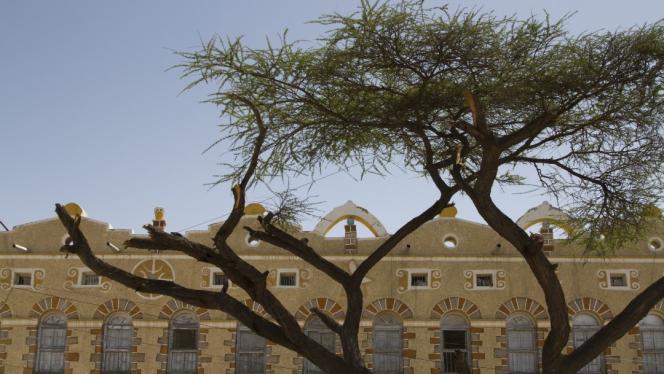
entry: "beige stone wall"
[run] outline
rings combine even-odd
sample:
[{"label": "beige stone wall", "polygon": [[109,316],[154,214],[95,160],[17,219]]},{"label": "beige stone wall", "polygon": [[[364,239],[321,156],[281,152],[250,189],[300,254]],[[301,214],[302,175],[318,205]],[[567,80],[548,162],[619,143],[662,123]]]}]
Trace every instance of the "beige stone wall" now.
[{"label": "beige stone wall", "polygon": [[[539,345],[548,327],[543,297],[530,271],[513,248],[486,226],[458,219],[440,218],[426,224],[407,238],[369,273],[363,285],[365,308],[360,339],[368,364],[372,359],[372,317],[383,310],[395,313],[404,321],[404,373],[440,373],[440,320],[445,313],[454,312],[467,316],[471,322],[472,360],[474,373],[506,373],[505,317],[514,312],[529,314],[538,321]],[[199,373],[234,373],[236,324],[225,312],[201,310],[157,295],[141,295],[103,278],[99,287],[79,286],[83,264],[74,256],[66,256],[57,250],[64,244],[65,233],[59,222],[53,219],[19,226],[10,232],[0,233],[0,301],[0,373],[30,373],[34,361],[37,323],[42,316],[56,310],[68,315],[67,373],[100,373],[103,321],[114,312],[128,313],[134,320],[133,373],[162,373],[166,367],[168,323],[171,317],[183,309],[193,310],[200,318]],[[664,237],[664,226],[660,221],[650,233],[610,258],[585,257],[578,247],[557,241],[550,260],[559,265],[558,272],[573,314],[585,311],[597,315],[605,324],[639,292],[664,274],[664,251],[654,252],[647,248],[650,237]],[[262,243],[254,248],[246,244],[246,233],[238,232],[232,236],[231,243],[241,255],[261,270],[268,270],[271,289],[303,324],[309,313],[308,308],[315,305],[342,319],[346,308],[344,290],[322,273],[286,252]],[[210,288],[211,266],[175,253],[158,253],[128,249],[118,252],[106,245],[108,241],[118,246],[132,234],[127,230],[113,230],[103,222],[85,219],[83,225],[95,252],[108,262],[134,273],[172,279],[189,288]],[[342,268],[351,271],[385,238],[359,239],[357,255],[344,255],[342,239],[324,238],[309,231],[297,235],[309,239],[309,244]],[[612,373],[641,373],[640,333],[636,327],[606,352],[607,370]],[[268,343],[268,373],[299,373],[304,359],[281,347]],[[279,270],[297,271],[299,283],[297,288],[278,288],[277,278]],[[611,270],[627,274],[628,286],[623,289],[610,288],[605,284]],[[478,274],[493,274],[496,288],[478,290],[473,277]],[[27,272],[33,275],[33,286],[19,288],[12,284],[15,272]],[[186,233],[191,239],[210,244],[210,237],[218,225],[212,225],[209,230]],[[409,274],[427,274],[428,288],[411,288]],[[441,243],[447,235],[454,235],[458,245],[452,249],[445,248]],[[228,293],[242,300],[248,298],[240,288],[231,287]],[[27,253],[12,247],[15,243],[28,247]],[[240,225],[256,223],[250,217]],[[664,314],[661,302],[655,312]]]}]

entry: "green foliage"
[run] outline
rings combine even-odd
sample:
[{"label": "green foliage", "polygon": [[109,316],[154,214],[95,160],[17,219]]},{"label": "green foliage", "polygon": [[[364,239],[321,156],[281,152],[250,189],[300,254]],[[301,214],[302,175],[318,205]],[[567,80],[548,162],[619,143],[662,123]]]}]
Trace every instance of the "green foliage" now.
[{"label": "green foliage", "polygon": [[[571,35],[565,29],[565,18],[555,21],[533,17],[523,20],[470,10],[451,12],[446,8],[424,8],[421,1],[406,0],[371,3],[364,1],[356,14],[324,16],[317,21],[329,30],[313,44],[288,42],[285,32],[277,47],[269,42],[265,48],[256,49],[244,45],[240,39],[212,39],[195,52],[181,52],[184,77],[193,81],[186,88],[205,83],[217,87],[207,100],[221,108],[221,143],[235,158],[218,181],[237,180],[248,161],[258,132],[256,115],[246,102],[257,108],[269,131],[256,174],[257,180],[315,174],[330,166],[383,174],[393,167],[404,167],[423,176],[425,167],[433,165],[448,183],[453,183],[449,172],[457,145],[463,144],[463,175],[472,183],[486,183],[481,165],[488,149],[500,149],[499,173],[489,177],[490,184],[522,184],[524,166],[534,167],[542,188],[559,199],[591,239],[600,231],[605,237],[601,244],[587,239],[589,249],[622,244],[642,227],[645,207],[660,204],[663,194],[664,122],[663,86],[664,26],[660,23],[619,31]],[[469,91],[479,103],[476,122],[464,96]],[[427,161],[422,135],[428,139],[433,150],[433,160]]]}]

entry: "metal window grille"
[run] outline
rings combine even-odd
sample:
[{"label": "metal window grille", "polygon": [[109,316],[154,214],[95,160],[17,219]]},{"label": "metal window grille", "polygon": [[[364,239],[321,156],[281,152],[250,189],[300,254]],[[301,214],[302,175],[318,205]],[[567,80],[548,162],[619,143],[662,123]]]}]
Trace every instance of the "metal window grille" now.
[{"label": "metal window grille", "polygon": [[626,287],[627,283],[625,274],[611,274],[610,277],[610,282],[612,287]]},{"label": "metal window grille", "polygon": [[493,275],[491,274],[479,274],[477,275],[476,276],[476,286],[479,287],[492,287],[494,286],[493,279]]},{"label": "metal window grille", "polygon": [[280,273],[279,278],[279,285],[285,287],[294,287],[297,285],[296,282],[297,281],[295,273]]},{"label": "metal window grille", "polygon": [[129,374],[131,371],[131,358],[133,334],[133,330],[131,318],[125,315],[116,315],[109,318],[104,326],[103,339],[103,349],[102,374]]},{"label": "metal window grille", "polygon": [[[598,331],[599,325],[595,318],[587,314],[577,314],[573,320],[573,328],[572,332],[573,338],[573,344],[574,348],[578,348],[587,340]],[[579,371],[576,373],[589,374],[604,374],[603,361],[603,354],[594,359]]]},{"label": "metal window grille", "polygon": [[509,372],[522,374],[533,373],[537,373],[537,360],[538,354],[536,340],[535,324],[529,318],[519,315],[511,317],[507,322],[507,343]]},{"label": "metal window grille", "polygon": [[645,317],[639,324],[642,342],[643,368],[645,374],[651,374],[664,373],[664,320],[657,316],[651,314]]},{"label": "metal window grille", "polygon": [[[335,333],[328,328],[317,316],[314,316],[309,319],[305,325],[305,334],[312,339],[320,344],[331,352],[335,352]],[[305,359],[304,368],[304,374],[323,374],[326,373],[309,361]]]},{"label": "metal window grille", "polygon": [[16,273],[14,277],[14,285],[21,286],[30,286],[31,284],[31,278],[32,278],[30,273]]},{"label": "metal window grille", "polygon": [[81,280],[81,284],[84,285],[88,286],[97,285],[100,283],[100,279],[98,275],[92,272],[85,272],[87,273],[83,273]]},{"label": "metal window grille", "polygon": [[416,287],[427,287],[428,285],[428,275],[426,274],[411,274],[411,286]]},{"label": "metal window grille", "polygon": [[264,338],[256,334],[245,326],[243,325],[239,325],[237,330],[236,341],[236,374],[260,374],[265,373],[266,368],[265,363],[265,354],[266,342]]},{"label": "metal window grille", "polygon": [[373,373],[378,374],[399,374],[403,373],[403,361],[402,356],[403,342],[402,333],[403,329],[401,321],[395,316],[390,313],[381,313],[375,319],[373,325]]},{"label": "metal window grille", "polygon": [[167,374],[197,374],[198,340],[199,326],[197,318],[192,313],[184,313],[177,316],[172,320],[169,333],[169,346]]},{"label": "metal window grille", "polygon": [[64,372],[64,354],[66,346],[66,337],[67,331],[65,315],[55,314],[50,314],[43,318],[39,325],[38,330],[37,356],[34,371],[35,374],[51,374]]},{"label": "metal window grille", "polygon": [[470,338],[469,327],[468,323],[463,317],[453,314],[445,316],[442,321],[441,336],[441,365],[443,373],[458,373],[455,358],[457,350],[461,352],[464,356],[468,365],[470,366],[470,352],[469,348]]},{"label": "metal window grille", "polygon": [[212,285],[215,286],[223,286],[225,279],[226,278],[223,272],[214,272],[213,274],[213,278]]}]

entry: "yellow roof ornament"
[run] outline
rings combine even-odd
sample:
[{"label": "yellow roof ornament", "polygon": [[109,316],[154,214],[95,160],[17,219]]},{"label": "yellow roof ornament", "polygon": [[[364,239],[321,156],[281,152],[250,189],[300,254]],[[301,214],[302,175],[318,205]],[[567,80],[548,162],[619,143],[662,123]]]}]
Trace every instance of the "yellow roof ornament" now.
[{"label": "yellow roof ornament", "polygon": [[75,217],[87,217],[87,215],[84,209],[82,208],[77,204],[73,202],[69,202],[71,203],[67,203],[64,207],[65,210],[70,216]]},{"label": "yellow roof ornament", "polygon": [[447,206],[449,207],[445,207],[439,214],[440,217],[449,218],[455,218],[458,212],[457,208],[454,206]]},{"label": "yellow roof ornament", "polygon": [[247,215],[261,215],[266,212],[266,210],[261,204],[257,203],[251,203],[247,205],[246,205],[244,209],[244,213]]}]

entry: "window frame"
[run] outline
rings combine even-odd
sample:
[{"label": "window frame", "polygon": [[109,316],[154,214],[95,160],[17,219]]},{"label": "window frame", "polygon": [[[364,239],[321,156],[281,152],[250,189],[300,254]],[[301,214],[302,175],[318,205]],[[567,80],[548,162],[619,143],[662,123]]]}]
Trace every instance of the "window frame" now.
[{"label": "window frame", "polygon": [[[409,288],[412,289],[426,289],[430,288],[430,271],[421,271],[415,270],[413,271],[409,271],[408,280]],[[424,276],[425,278],[425,285],[414,285],[413,282],[413,278],[417,276]]]},{"label": "window frame", "polygon": [[[102,374],[127,374],[131,372],[132,366],[132,355],[134,343],[134,331],[132,317],[125,313],[114,313],[109,316],[104,323],[102,337],[102,363],[101,370]],[[129,330],[129,338],[127,346],[117,347],[109,347],[110,342],[111,331],[126,331]],[[129,360],[124,364],[128,364],[126,371],[120,367],[108,367],[120,362],[119,366],[124,366],[120,363],[124,355]],[[114,319],[119,321],[115,323]],[[112,359],[117,357],[117,360]]]},{"label": "window frame", "polygon": [[[276,288],[298,288],[300,283],[299,276],[299,269],[292,268],[294,269],[277,269],[277,277]],[[281,283],[282,275],[284,275],[285,274],[289,274],[287,275],[293,274],[295,278],[295,284],[293,285],[282,285]]]},{"label": "window frame", "polygon": [[[660,366],[659,363],[664,363],[664,346],[651,348],[646,349],[645,338],[646,334],[643,333],[645,332],[652,335],[653,345],[657,345],[657,336],[661,337],[662,341],[664,341],[664,318],[658,314],[650,313],[639,322],[640,335],[641,351],[642,355],[643,373],[648,374],[660,373],[664,371],[664,366]],[[656,318],[659,322],[656,324],[646,324],[642,323],[649,317]],[[647,359],[652,357],[654,362],[654,367],[652,367],[653,363]]]},{"label": "window frame", "polygon": [[[65,368],[65,353],[67,350],[67,316],[60,312],[46,314],[40,319],[37,330],[37,344],[33,372],[36,374],[45,374],[62,373]],[[56,368],[51,367],[54,358],[57,358]],[[52,342],[56,339],[62,341],[62,346]],[[53,335],[45,333],[50,330],[56,333]],[[47,345],[44,339],[50,340]],[[57,319],[54,321],[49,321],[49,319]],[[49,362],[44,362],[47,358]]]},{"label": "window frame", "polygon": [[[506,338],[507,358],[509,373],[522,374],[530,374],[537,373],[539,366],[539,351],[537,343],[537,324],[535,320],[526,314],[520,313],[516,313],[509,316],[506,320]],[[533,363],[534,366],[525,371],[517,371],[510,368],[510,364],[512,361],[509,356],[513,354],[529,354],[534,356]],[[514,332],[530,333],[532,341],[532,346],[528,348],[514,348],[510,346],[510,333],[516,333]],[[522,323],[524,324],[513,323],[517,319],[522,319],[526,320],[528,324]]]},{"label": "window frame", "polygon": [[[198,369],[199,361],[200,333],[200,323],[197,316],[192,311],[187,311],[176,314],[171,318],[168,329],[168,340],[167,371],[168,374],[196,374]],[[174,337],[176,330],[195,330],[195,336],[194,341],[195,343],[195,349],[174,348]],[[187,364],[178,363],[178,367],[174,367],[174,362],[181,356],[186,359],[186,354],[193,355],[193,368],[186,367],[180,368]],[[184,321],[185,317],[190,317],[190,320]]]},{"label": "window frame", "polygon": [[[238,322],[236,330],[235,353],[235,362],[236,374],[253,374],[257,372],[253,371],[243,371],[243,369],[240,365],[242,355],[247,355],[251,357],[258,355],[262,355],[262,369],[257,371],[260,373],[265,373],[267,361],[267,340],[254,332],[243,324],[239,323]],[[262,340],[262,350],[257,350],[246,349],[241,345],[242,339],[241,334],[253,335]]]},{"label": "window frame", "polygon": [[[473,274],[474,280],[474,288],[479,289],[495,289],[496,287],[496,276],[495,272],[479,272]],[[482,276],[486,276],[490,277],[491,286],[481,285],[479,283],[479,277],[484,277]]]},{"label": "window frame", "polygon": [[[404,368],[403,351],[404,347],[403,340],[403,321],[393,312],[385,311],[376,315],[372,322],[372,333],[373,363],[372,372],[376,374],[391,374],[402,373]],[[383,369],[377,367],[376,357],[381,354],[398,358],[396,360],[398,368],[396,370],[388,368]],[[394,334],[395,336],[388,336],[387,340],[391,341],[395,340],[399,342],[397,348],[377,346],[376,332],[383,332],[387,334]]]},{"label": "window frame", "polygon": [[[32,288],[34,284],[34,272],[32,271],[24,271],[18,270],[13,272],[12,279],[12,286],[18,288]],[[27,284],[20,284],[19,285],[18,280],[25,276],[29,277],[29,283]]]},{"label": "window frame", "polygon": [[[461,351],[465,351],[466,364],[472,369],[472,343],[470,335],[470,321],[466,316],[459,313],[451,312],[442,316],[440,323],[440,370],[441,374],[448,373],[456,373],[456,371],[446,371],[448,367],[456,368],[453,358],[451,366],[444,357],[447,356],[455,357],[454,356],[456,350],[445,348],[445,331],[463,331],[465,339],[465,348]],[[448,324],[446,324],[446,320],[448,320]]]},{"label": "window frame", "polygon": [[[319,317],[315,315],[311,315],[304,324],[304,333],[315,341],[322,345],[332,353],[336,353],[337,339],[337,334],[330,330]],[[303,374],[312,374],[325,373],[311,362],[305,358],[303,366]],[[322,336],[332,337],[333,347],[325,347]],[[318,335],[318,338],[310,336],[314,333]]]},{"label": "window frame", "polygon": [[[572,340],[572,346],[576,349],[598,331],[599,331],[601,322],[597,317],[589,313],[582,312],[577,314],[576,314],[572,320],[572,330],[570,336]],[[578,371],[579,374],[604,374],[606,371],[604,353],[602,353],[585,366]],[[596,365],[599,365],[599,371],[590,371],[589,365]],[[584,335],[583,340],[578,346],[577,343],[580,339],[576,339],[580,335]],[[582,318],[588,317],[582,324],[578,324],[578,320]],[[589,324],[591,318],[594,324]]]}]

